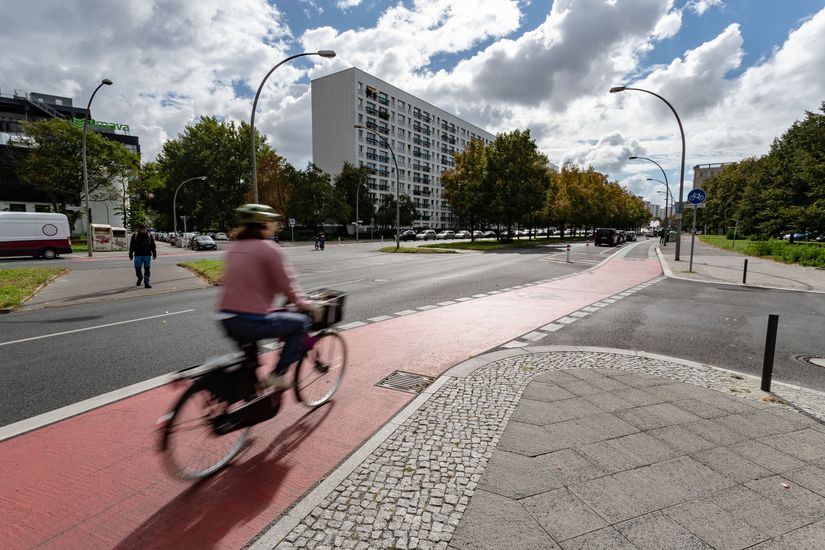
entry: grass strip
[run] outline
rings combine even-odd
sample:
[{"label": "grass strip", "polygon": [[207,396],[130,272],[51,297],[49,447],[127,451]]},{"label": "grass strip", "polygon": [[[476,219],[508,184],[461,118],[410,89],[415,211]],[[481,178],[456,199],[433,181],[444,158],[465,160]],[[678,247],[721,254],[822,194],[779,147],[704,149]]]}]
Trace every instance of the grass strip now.
[{"label": "grass strip", "polygon": [[200,260],[178,263],[177,265],[189,270],[208,281],[211,285],[216,285],[220,284],[223,270],[223,260],[204,259]]},{"label": "grass strip", "polygon": [[430,248],[418,247],[399,247],[398,249],[394,246],[383,247],[379,249],[380,252],[397,253],[427,254],[456,253],[456,251],[443,248],[433,248],[439,245],[430,245]]},{"label": "grass strip", "polygon": [[[768,258],[777,261],[811,267],[825,267],[825,247],[815,244],[791,243],[784,241],[772,239],[760,241],[738,240],[737,238],[735,251],[752,256]],[[727,240],[725,236],[711,235],[701,235],[700,239],[708,244],[730,250],[732,249],[732,240]]]},{"label": "grass strip", "polygon": [[42,287],[61,274],[69,270],[58,267],[50,267],[48,268],[18,268],[0,269],[0,309],[14,309],[31,297]]}]

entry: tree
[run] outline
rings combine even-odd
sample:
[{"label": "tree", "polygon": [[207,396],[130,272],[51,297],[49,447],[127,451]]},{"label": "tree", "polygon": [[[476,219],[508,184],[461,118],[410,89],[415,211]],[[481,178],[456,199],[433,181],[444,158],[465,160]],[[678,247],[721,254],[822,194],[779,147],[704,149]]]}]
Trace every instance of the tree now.
[{"label": "tree", "polygon": [[413,222],[419,215],[413,201],[409,195],[404,194],[400,196],[400,207],[396,213],[396,201],[393,196],[387,195],[385,200],[379,207],[377,213],[377,219],[380,225],[387,227],[394,228],[396,224],[396,219],[397,213],[400,220],[401,227],[411,226]]},{"label": "tree", "polygon": [[334,185],[340,201],[347,207],[340,212],[337,219],[338,223],[348,224],[355,220],[356,211],[361,221],[375,218],[375,207],[369,195],[368,180],[368,168],[364,166],[356,167],[349,162],[345,162],[340,173],[334,178]]},{"label": "tree", "polygon": [[[23,130],[31,149],[17,170],[21,180],[43,192],[49,198],[53,211],[67,215],[72,231],[82,211],[69,210],[67,206],[81,204],[84,193],[82,158],[82,130],[61,119],[45,119],[36,122],[24,123]],[[139,164],[139,157],[121,144],[107,139],[95,132],[87,129],[86,135],[87,151],[87,175],[90,199],[108,199],[117,194],[117,188],[126,185],[126,181]]]},{"label": "tree", "polygon": [[470,140],[464,151],[453,153],[455,167],[442,173],[441,179],[443,186],[443,198],[451,205],[453,212],[465,221],[471,233],[471,240],[474,240],[473,230],[481,227],[481,221],[489,215],[490,194],[485,186],[487,178],[487,155],[484,143],[480,140]]},{"label": "tree", "polygon": [[317,232],[322,224],[335,220],[340,217],[340,212],[347,208],[335,191],[332,185],[330,176],[310,162],[305,171],[295,171],[293,175],[295,179],[291,186],[292,192],[287,209],[299,224],[312,227]]},{"label": "tree", "polygon": [[[288,172],[295,169],[284,159],[266,145],[259,153],[257,161],[259,203],[271,206],[286,219],[287,215],[287,207],[292,191]],[[250,188],[246,201],[252,203],[252,192]]]},{"label": "tree", "polygon": [[548,167],[548,158],[539,152],[536,144],[530,136],[529,130],[515,130],[509,133],[499,134],[487,150],[487,180],[485,184],[491,192],[493,217],[509,231],[517,223],[523,222],[528,213],[539,209],[544,203],[549,188]]}]

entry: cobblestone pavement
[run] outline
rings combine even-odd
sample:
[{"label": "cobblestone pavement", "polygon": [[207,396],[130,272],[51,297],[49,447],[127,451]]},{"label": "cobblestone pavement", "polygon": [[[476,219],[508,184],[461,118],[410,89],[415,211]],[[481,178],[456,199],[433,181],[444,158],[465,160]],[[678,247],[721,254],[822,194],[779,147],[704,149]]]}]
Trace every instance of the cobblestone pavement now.
[{"label": "cobblestone pavement", "polygon": [[[292,512],[293,523],[282,519],[250,545],[254,548],[535,548],[571,548],[659,548],[685,542],[691,548],[741,548],[779,537],[761,548],[805,547],[801,541],[814,541],[812,548],[825,546],[825,442],[825,427],[811,416],[825,419],[825,394],[777,384],[773,395],[760,392],[756,378],[697,364],[641,354],[574,350],[553,352],[543,348],[521,348],[472,359],[448,372],[432,394],[419,397],[388,437],[313,503],[299,503]],[[730,516],[732,509],[755,505],[754,518]],[[753,525],[761,513],[770,517],[759,530]],[[713,517],[707,510],[724,510]]]}]

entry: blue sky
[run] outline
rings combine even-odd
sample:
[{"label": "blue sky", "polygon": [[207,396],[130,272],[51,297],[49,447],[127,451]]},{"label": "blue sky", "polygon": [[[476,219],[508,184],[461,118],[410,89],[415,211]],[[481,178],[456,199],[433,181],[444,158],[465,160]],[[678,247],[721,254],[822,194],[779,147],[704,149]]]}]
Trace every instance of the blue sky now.
[{"label": "blue sky", "polygon": [[103,76],[116,82],[95,98],[95,118],[126,122],[140,137],[144,160],[152,160],[168,140],[205,115],[236,121],[249,120],[252,98],[264,74],[279,60],[298,52],[334,48],[336,59],[306,58],[279,68],[266,83],[256,113],[256,126],[280,154],[301,169],[312,159],[310,79],[355,66],[492,132],[528,129],[552,162],[594,167],[650,201],[662,203],[657,186],[645,178],[661,176],[641,163],[626,160],[631,155],[654,157],[664,166],[672,183],[679,180],[680,139],[673,115],[653,97],[638,93],[608,94],[611,85],[625,84],[657,91],[676,107],[684,124],[687,144],[686,181],[689,186],[694,164],[731,161],[767,153],[770,143],[808,110],[817,110],[825,97],[825,0],[402,0],[231,0],[164,0],[10,0],[4,3],[4,31],[0,36],[0,87],[70,96],[80,105]]}]

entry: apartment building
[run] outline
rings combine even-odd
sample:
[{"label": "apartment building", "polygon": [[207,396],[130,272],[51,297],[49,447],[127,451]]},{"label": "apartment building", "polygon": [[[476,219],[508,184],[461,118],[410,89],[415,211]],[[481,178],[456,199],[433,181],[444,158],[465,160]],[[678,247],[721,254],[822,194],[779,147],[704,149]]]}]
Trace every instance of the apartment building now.
[{"label": "apartment building", "polygon": [[[377,207],[396,194],[396,175],[390,147],[398,164],[399,194],[411,196],[420,217],[412,225],[419,228],[445,228],[458,229],[459,222],[444,199],[440,176],[442,172],[454,166],[451,153],[463,150],[471,139],[479,139],[488,144],[494,139],[494,135],[435,106],[395,87],[357,68],[350,68],[311,81],[313,163],[332,176],[338,174],[345,162],[368,167],[370,171],[368,182],[370,196]],[[353,128],[357,124],[365,126],[366,130]]]},{"label": "apartment building", "polygon": [[710,178],[720,174],[724,169],[726,167],[736,163],[732,162],[728,162],[724,163],[717,163],[701,164],[693,166],[694,175],[692,188],[702,188],[705,181]]}]

